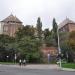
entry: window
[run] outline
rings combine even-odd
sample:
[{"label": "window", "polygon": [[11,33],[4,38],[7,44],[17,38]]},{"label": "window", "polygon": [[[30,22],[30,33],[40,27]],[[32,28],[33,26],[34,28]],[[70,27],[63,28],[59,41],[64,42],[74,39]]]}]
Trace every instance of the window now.
[{"label": "window", "polygon": [[4,26],[3,31],[6,32],[8,31],[8,27],[6,26]]}]

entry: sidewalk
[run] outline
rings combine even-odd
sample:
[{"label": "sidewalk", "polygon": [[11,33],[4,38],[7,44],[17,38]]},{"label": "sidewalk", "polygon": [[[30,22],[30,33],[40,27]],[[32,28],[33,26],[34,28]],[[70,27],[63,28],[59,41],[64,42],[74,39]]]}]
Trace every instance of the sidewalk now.
[{"label": "sidewalk", "polygon": [[69,71],[74,71],[75,73],[75,69],[67,68],[63,68],[59,69],[61,68],[56,64],[29,64],[25,66],[13,65],[4,65],[0,64],[0,66],[7,67],[22,68],[25,69],[51,69],[56,70]]},{"label": "sidewalk", "polygon": [[48,64],[36,64],[38,65],[35,64],[31,65],[33,64],[29,65],[28,65],[24,68],[31,69],[59,69],[58,65],[54,64],[53,65],[51,64],[52,65]]},{"label": "sidewalk", "polygon": [[32,69],[59,69],[59,66],[55,64],[29,64],[25,66],[21,66],[21,67],[18,65],[1,65],[0,63],[0,66],[5,66],[9,67],[7,66],[12,67],[19,68]]}]

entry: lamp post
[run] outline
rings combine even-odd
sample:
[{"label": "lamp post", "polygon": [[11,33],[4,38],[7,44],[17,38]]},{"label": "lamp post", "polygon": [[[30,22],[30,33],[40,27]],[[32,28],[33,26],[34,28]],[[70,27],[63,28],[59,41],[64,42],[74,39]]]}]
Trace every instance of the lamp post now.
[{"label": "lamp post", "polygon": [[59,35],[59,31],[57,27],[57,31],[58,43],[58,49],[59,53],[58,51],[59,55],[59,64],[61,70],[61,53],[60,44],[59,40],[60,42]]}]

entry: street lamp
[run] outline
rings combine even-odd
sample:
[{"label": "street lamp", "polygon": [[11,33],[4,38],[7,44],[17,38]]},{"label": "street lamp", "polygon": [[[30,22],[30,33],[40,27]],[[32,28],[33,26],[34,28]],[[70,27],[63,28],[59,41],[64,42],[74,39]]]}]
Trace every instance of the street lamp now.
[{"label": "street lamp", "polygon": [[59,57],[59,64],[61,70],[61,53],[60,44],[59,40],[60,42],[59,35],[59,29],[57,27],[57,33],[58,41],[58,45]]}]

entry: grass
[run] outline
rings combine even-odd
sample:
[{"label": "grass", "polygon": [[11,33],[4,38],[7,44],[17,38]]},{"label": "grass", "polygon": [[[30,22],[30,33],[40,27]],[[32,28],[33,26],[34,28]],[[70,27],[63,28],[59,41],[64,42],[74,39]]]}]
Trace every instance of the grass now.
[{"label": "grass", "polygon": [[70,68],[75,69],[75,63],[63,63],[62,66],[64,68]]}]

